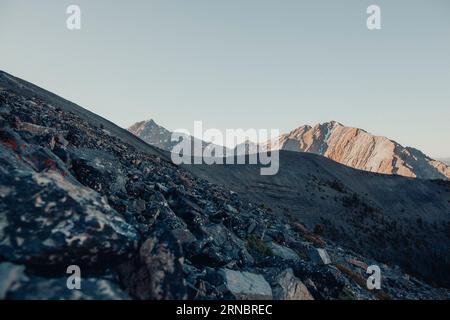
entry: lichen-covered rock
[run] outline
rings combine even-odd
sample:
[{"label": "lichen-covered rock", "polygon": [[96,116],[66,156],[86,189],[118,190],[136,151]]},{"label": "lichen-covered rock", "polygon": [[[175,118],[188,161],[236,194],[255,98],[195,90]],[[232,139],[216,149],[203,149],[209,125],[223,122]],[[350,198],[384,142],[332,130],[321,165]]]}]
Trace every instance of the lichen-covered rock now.
[{"label": "lichen-covered rock", "polygon": [[[0,180],[4,185],[3,190],[0,194],[0,249],[1,255],[10,261],[21,263],[28,263],[36,266],[44,265],[46,269],[74,264],[89,268],[109,264],[117,263],[118,259],[127,257],[137,246],[139,237],[134,227],[130,225],[107,204],[105,200],[92,190],[84,187],[68,177],[62,176],[59,172],[49,171],[40,173],[15,169],[7,168],[0,163]],[[4,161],[8,160],[2,151],[0,159]]]}]

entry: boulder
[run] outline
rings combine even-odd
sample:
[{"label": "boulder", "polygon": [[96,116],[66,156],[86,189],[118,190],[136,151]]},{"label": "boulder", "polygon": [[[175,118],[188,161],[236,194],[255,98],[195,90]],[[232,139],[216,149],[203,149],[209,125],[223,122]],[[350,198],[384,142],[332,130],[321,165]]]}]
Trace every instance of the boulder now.
[{"label": "boulder", "polygon": [[223,282],[223,291],[229,294],[233,299],[246,300],[271,300],[273,297],[271,288],[269,284],[262,275],[248,272],[241,272],[224,268],[219,270],[219,274]]},{"label": "boulder", "polygon": [[141,246],[138,261],[128,261],[119,266],[119,274],[122,282],[132,297],[139,299],[146,300],[150,299],[163,300],[167,299],[171,300],[175,299],[178,300],[185,299],[187,295],[186,285],[183,272],[183,258],[181,246],[171,233],[167,232],[156,238],[151,238],[145,241]]},{"label": "boulder", "polygon": [[299,257],[297,253],[293,250],[287,247],[279,245],[273,242],[267,245],[270,249],[273,255],[278,256],[286,260],[291,260],[295,261],[299,260]]},{"label": "boulder", "polygon": [[37,268],[44,268],[48,271],[54,268],[61,272],[61,268],[71,264],[75,264],[88,269],[113,265],[118,259],[126,257],[133,253],[139,241],[139,237],[134,227],[130,225],[95,192],[70,179],[54,171],[39,173],[13,169],[5,172],[0,166],[0,180],[4,186],[8,186],[7,192],[0,193],[0,251],[2,256],[11,262],[31,264]]},{"label": "boulder", "polygon": [[276,276],[272,284],[273,298],[276,300],[314,300],[313,296],[310,293],[307,288],[294,274],[292,269],[286,269]]}]

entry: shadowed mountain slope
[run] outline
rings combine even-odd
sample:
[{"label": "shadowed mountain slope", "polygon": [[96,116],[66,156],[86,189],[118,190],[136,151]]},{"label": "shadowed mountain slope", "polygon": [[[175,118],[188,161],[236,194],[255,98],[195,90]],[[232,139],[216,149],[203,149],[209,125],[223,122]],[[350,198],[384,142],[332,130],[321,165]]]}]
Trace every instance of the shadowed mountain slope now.
[{"label": "shadowed mountain slope", "polygon": [[149,154],[156,155],[169,159],[167,152],[163,152],[159,149],[152,146],[136,138],[133,134],[96,114],[50,92],[26,81],[13,76],[0,70],[0,90],[7,90],[16,94],[22,97],[31,98],[35,98],[45,102],[51,105],[57,106],[61,109],[67,112],[71,112],[90,123],[90,124],[108,131],[108,132],[140,150]]},{"label": "shadowed mountain slope", "polygon": [[323,230],[324,237],[385,262],[398,264],[410,272],[446,285],[450,286],[449,278],[444,271],[450,269],[450,182],[442,180],[426,180],[372,173],[354,169],[315,154],[285,151],[280,151],[280,170],[275,176],[261,176],[258,165],[195,165],[184,166],[197,175],[235,191],[250,200],[270,208],[277,213],[291,216],[303,222],[312,230],[318,224]]}]

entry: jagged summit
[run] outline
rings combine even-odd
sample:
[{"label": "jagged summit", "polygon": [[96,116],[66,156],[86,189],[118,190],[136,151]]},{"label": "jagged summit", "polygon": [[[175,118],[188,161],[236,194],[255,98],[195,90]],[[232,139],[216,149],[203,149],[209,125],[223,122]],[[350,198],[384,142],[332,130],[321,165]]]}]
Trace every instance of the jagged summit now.
[{"label": "jagged summit", "polygon": [[151,145],[155,146],[159,148],[170,152],[175,144],[176,143],[171,141],[172,132],[163,127],[159,125],[152,119],[141,121],[134,124],[128,128],[128,131],[141,139]]},{"label": "jagged summit", "polygon": [[269,143],[269,149],[272,145],[279,149],[284,150],[316,153],[348,166],[362,170],[387,174],[396,174],[411,177],[415,177],[427,179],[450,179],[450,167],[444,163],[430,158],[419,150],[409,147],[405,147],[394,141],[382,136],[375,136],[360,128],[348,127],[335,121],[316,124],[313,128],[308,125],[301,126],[277,138]]},{"label": "jagged summit", "polygon": [[[129,127],[127,130],[144,141],[151,145],[159,148],[166,151],[172,151],[174,146],[179,142],[177,141],[172,141],[172,132],[165,128],[157,124],[153,119],[151,119],[138,122]],[[206,148],[212,148],[216,146],[212,143],[206,142],[200,139],[190,136],[193,143],[198,143],[203,146],[203,150]],[[225,153],[227,149],[226,147],[222,147]]]}]

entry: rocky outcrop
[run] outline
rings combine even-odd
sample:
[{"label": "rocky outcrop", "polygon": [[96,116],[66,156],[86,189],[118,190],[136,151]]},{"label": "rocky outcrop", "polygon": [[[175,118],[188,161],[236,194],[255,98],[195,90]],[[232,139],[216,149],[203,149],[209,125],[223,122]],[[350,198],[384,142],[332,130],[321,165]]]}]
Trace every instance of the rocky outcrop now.
[{"label": "rocky outcrop", "polygon": [[265,148],[272,149],[272,145],[282,150],[308,152],[322,155],[342,164],[358,169],[373,172],[388,174],[395,174],[410,177],[415,177],[427,179],[450,179],[450,168],[447,164],[430,158],[417,149],[402,146],[396,142],[385,137],[372,135],[361,129],[344,126],[337,122],[333,121],[328,123],[318,124],[313,127],[309,126],[302,126],[286,134],[280,136],[275,141],[269,142]]}]

